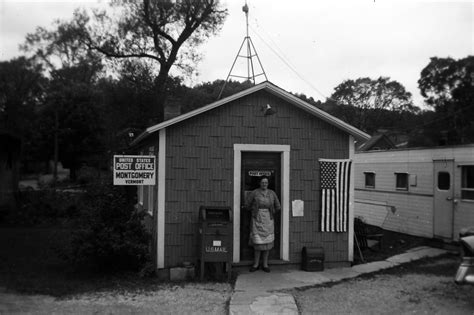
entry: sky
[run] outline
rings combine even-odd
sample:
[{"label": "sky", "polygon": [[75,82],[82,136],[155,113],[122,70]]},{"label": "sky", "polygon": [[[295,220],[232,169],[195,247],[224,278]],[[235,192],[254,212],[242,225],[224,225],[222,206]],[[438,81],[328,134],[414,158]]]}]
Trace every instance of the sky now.
[{"label": "sky", "polygon": [[[415,105],[423,107],[423,100],[417,85],[421,70],[429,63],[430,57],[451,57],[457,59],[474,55],[474,0],[448,1],[408,0],[341,0],[337,1],[319,0],[246,0],[249,7],[249,33],[268,80],[290,92],[303,93],[318,100],[324,100],[334,92],[334,88],[345,80],[366,77],[375,79],[383,75],[399,82],[412,94]],[[8,60],[22,54],[18,48],[27,34],[33,32],[37,26],[50,26],[54,19],[70,19],[74,9],[79,6],[91,7],[104,4],[105,1],[96,0],[82,1],[44,1],[0,0],[0,61]],[[244,0],[221,0],[229,13],[220,33],[199,47],[202,59],[197,68],[197,74],[187,81],[190,85],[226,78],[246,33],[246,20],[242,8]],[[238,58],[232,74],[247,76],[243,58]],[[256,74],[261,73],[260,68],[255,66]],[[259,75],[257,83],[265,77]]]}]

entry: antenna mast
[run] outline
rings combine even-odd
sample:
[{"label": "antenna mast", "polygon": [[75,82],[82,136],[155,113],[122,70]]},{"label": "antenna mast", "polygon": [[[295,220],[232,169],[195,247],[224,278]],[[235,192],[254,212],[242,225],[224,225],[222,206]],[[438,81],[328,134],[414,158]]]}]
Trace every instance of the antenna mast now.
[{"label": "antenna mast", "polygon": [[[265,80],[268,80],[265,72],[259,57],[254,46],[252,41],[249,35],[249,28],[248,17],[249,9],[246,1],[244,7],[243,5],[242,10],[245,14],[246,18],[246,35],[243,41],[235,58],[225,82],[219,94],[218,99],[220,99],[227,83],[231,77],[243,78],[251,82],[255,85],[256,83],[256,77],[263,75],[265,78]],[[232,72],[236,63],[239,58],[247,58],[247,76],[232,75]],[[253,58],[256,58],[260,67],[261,72],[256,74],[255,71]],[[246,47],[247,54],[242,56],[242,49],[245,43]]]}]

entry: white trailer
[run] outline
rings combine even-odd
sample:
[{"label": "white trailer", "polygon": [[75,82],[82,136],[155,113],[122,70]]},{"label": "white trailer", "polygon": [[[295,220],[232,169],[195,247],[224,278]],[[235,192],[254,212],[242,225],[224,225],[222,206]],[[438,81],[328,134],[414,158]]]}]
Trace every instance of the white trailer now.
[{"label": "white trailer", "polygon": [[359,152],[355,154],[355,215],[364,218],[367,223],[379,226],[388,230],[419,236],[441,239],[447,241],[457,240],[460,229],[474,226],[474,145],[459,146]]}]

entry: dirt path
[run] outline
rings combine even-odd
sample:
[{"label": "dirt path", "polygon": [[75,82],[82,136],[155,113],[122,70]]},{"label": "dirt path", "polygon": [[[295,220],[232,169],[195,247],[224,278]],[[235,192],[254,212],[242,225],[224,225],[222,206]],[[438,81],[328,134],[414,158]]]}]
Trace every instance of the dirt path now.
[{"label": "dirt path", "polygon": [[188,284],[181,286],[165,286],[158,291],[126,292],[113,292],[109,291],[84,294],[60,299],[44,295],[26,295],[4,292],[0,292],[0,314],[103,314],[227,314],[227,303],[233,290],[229,284],[221,283],[204,283],[202,284]]},{"label": "dirt path", "polygon": [[458,259],[454,257],[443,258],[443,259],[400,267],[384,273],[355,279],[334,285],[314,288],[301,291],[295,290],[294,295],[301,313],[306,314],[316,313],[321,314],[451,314],[474,314],[474,286],[457,286],[453,281],[453,276],[457,266]]}]

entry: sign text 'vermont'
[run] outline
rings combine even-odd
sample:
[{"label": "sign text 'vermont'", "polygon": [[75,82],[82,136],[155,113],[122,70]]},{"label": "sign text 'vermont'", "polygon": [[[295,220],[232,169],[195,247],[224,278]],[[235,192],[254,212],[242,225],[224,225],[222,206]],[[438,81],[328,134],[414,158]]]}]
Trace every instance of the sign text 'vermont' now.
[{"label": "sign text 'vermont'", "polygon": [[114,185],[156,185],[156,156],[126,155],[114,155]]}]

